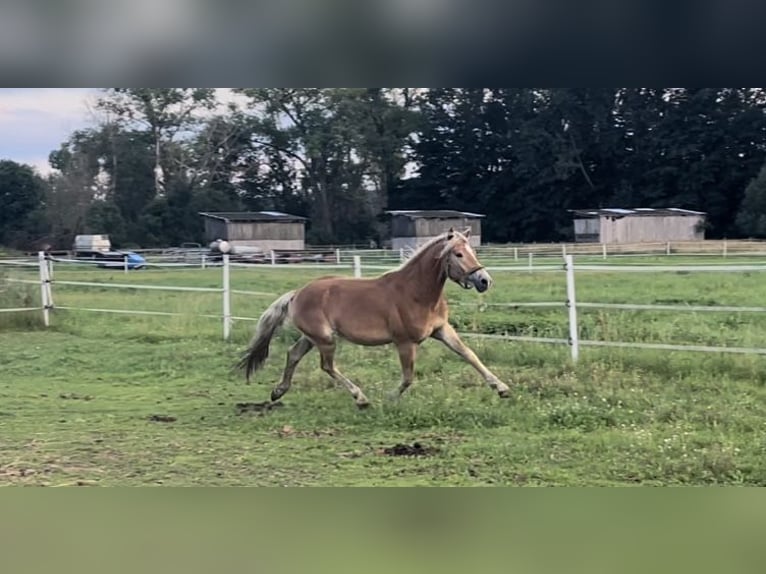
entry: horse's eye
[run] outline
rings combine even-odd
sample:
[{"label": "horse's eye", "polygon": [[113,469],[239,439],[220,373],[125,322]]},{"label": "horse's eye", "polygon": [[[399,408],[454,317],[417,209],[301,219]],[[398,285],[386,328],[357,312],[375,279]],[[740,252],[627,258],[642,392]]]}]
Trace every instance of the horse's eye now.
[{"label": "horse's eye", "polygon": [[462,258],[463,256],[463,254],[458,252],[457,254],[456,252],[456,256],[459,258]]}]

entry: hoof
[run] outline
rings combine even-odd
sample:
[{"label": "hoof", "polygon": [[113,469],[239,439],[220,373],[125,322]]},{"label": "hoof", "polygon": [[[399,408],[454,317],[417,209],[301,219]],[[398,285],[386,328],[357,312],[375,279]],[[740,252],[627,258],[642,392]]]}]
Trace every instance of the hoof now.
[{"label": "hoof", "polygon": [[364,401],[362,402],[357,402],[356,405],[359,410],[365,410],[369,408],[370,407],[370,403],[368,401]]},{"label": "hoof", "polygon": [[510,390],[511,389],[507,388],[506,389],[502,389],[497,391],[499,397],[505,399],[510,398],[511,394]]},{"label": "hoof", "polygon": [[271,402],[276,402],[286,393],[276,391],[272,391],[271,396],[270,394]]}]

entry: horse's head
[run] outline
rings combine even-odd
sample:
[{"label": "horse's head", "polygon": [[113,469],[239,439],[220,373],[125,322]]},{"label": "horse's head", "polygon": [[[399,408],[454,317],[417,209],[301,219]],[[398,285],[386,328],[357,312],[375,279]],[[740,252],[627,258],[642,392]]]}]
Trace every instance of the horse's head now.
[{"label": "horse's head", "polygon": [[488,290],[493,281],[490,275],[479,261],[475,252],[470,245],[469,240],[471,232],[470,228],[466,228],[463,232],[458,232],[451,228],[447,234],[447,243],[445,249],[445,266],[448,277],[466,289],[476,288],[478,292],[482,293]]}]

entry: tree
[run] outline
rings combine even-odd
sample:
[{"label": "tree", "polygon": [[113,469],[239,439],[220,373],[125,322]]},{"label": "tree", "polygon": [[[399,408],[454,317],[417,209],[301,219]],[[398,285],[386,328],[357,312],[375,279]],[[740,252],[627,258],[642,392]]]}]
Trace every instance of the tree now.
[{"label": "tree", "polygon": [[[163,89],[106,90],[98,108],[109,113],[105,121],[96,129],[76,133],[50,157],[53,164],[61,173],[54,176],[56,196],[59,203],[70,200],[68,212],[77,211],[80,228],[85,225],[95,233],[104,233],[113,226],[117,243],[137,245],[158,245],[201,239],[202,224],[197,211],[215,209],[240,209],[240,203],[234,182],[241,149],[249,144],[249,137],[242,132],[239,124],[221,115],[213,116],[207,113],[214,105],[212,90]],[[86,189],[89,182],[91,195],[84,209],[74,209],[79,204],[75,189]],[[76,219],[72,213],[67,220]]]},{"label": "tree", "polygon": [[425,127],[419,132],[413,158],[418,165],[418,176],[399,188],[396,204],[397,208],[451,208],[485,213],[489,215],[484,224],[485,236],[496,241],[543,240],[558,238],[556,222],[558,211],[563,211],[563,186],[559,183],[561,176],[555,168],[556,161],[555,134],[562,129],[560,121],[547,112],[550,99],[543,91],[525,89],[465,88],[431,89],[421,103]]},{"label": "tree", "polygon": [[766,237],[766,164],[764,164],[756,178],[753,179],[747,187],[744,193],[744,198],[736,221],[740,231],[744,234],[753,237]]},{"label": "tree", "polygon": [[56,171],[49,176],[46,198],[46,215],[51,228],[51,243],[59,247],[70,248],[75,235],[83,232],[88,211],[96,196],[105,194],[107,190],[100,184],[99,177],[101,166],[103,141],[99,132],[91,130],[75,131],[67,141],[49,155],[49,163]]},{"label": "tree", "polygon": [[744,206],[745,189],[766,161],[766,96],[761,88],[251,88],[240,89],[248,103],[241,109],[221,109],[213,116],[215,102],[212,90],[181,88],[112,89],[106,90],[98,107],[109,115],[100,128],[75,133],[50,159],[59,172],[51,178],[46,204],[53,229],[60,237],[84,227],[100,232],[113,226],[122,242],[158,245],[200,238],[203,230],[197,211],[249,209],[282,210],[310,217],[309,242],[334,243],[381,239],[385,209],[456,209],[486,213],[482,234],[489,242],[570,240],[572,229],[569,209],[595,207],[683,207],[707,211],[711,236],[732,236],[750,228]]},{"label": "tree", "polygon": [[7,160],[0,160],[0,244],[22,247],[30,241],[37,239],[45,232],[44,218],[42,214],[45,191],[45,181],[35,173],[32,167]]},{"label": "tree", "polygon": [[94,201],[91,205],[86,215],[85,228],[85,232],[91,234],[108,234],[110,238],[110,242],[116,247],[124,246],[130,242],[126,227],[126,223],[118,206],[112,200],[103,200],[99,199]]},{"label": "tree", "polygon": [[376,214],[388,208],[390,195],[393,188],[404,174],[404,169],[408,160],[407,151],[410,136],[418,129],[420,116],[415,109],[415,101],[410,89],[368,88],[351,94],[349,114],[351,120],[360,132],[359,152],[367,166],[365,174],[375,191],[370,197],[371,201],[370,209],[372,213]]},{"label": "tree", "polygon": [[634,206],[659,207],[673,206],[707,211],[710,236],[717,237],[737,235],[736,217],[746,185],[756,175],[764,160],[766,127],[761,89],[737,88],[630,88],[621,90],[618,99],[617,119],[624,134],[625,150],[620,168],[622,197],[629,197]]},{"label": "tree", "polygon": [[[423,115],[423,128],[418,134],[413,157],[418,167],[418,179],[400,187],[395,203],[397,208],[428,208],[451,207],[459,209],[477,208],[477,204],[487,192],[486,180],[494,170],[489,166],[497,161],[497,155],[491,147],[486,145],[484,119],[484,89],[443,88],[431,90],[423,97],[420,105]],[[404,205],[414,201],[420,205]]]},{"label": "tree", "polygon": [[163,191],[165,173],[173,159],[168,150],[162,147],[171,143],[179,135],[199,124],[201,120],[199,112],[212,110],[216,105],[214,89],[204,88],[108,88],[96,106],[106,112],[114,115],[118,124],[146,129],[151,136],[154,152],[154,179],[155,195],[160,196]]},{"label": "tree", "polygon": [[766,119],[763,90],[743,88],[450,88],[429,90],[421,105],[424,121],[413,156],[418,166],[417,176],[397,188],[395,202],[398,208],[453,208],[487,212],[483,233],[491,241],[557,241],[571,236],[571,219],[567,209],[595,207],[683,207],[708,211],[711,236],[731,236],[736,229],[735,219],[744,188],[766,159]]},{"label": "tree", "polygon": [[[265,150],[264,158],[280,157],[277,162],[283,174],[293,174],[299,187],[307,192],[311,199],[312,230],[318,241],[329,242],[334,238],[334,204],[344,184],[338,180],[339,173],[352,148],[348,126],[338,115],[340,100],[331,91],[317,88],[249,88],[240,91],[250,99],[250,117],[253,135],[252,142],[255,147]],[[284,190],[289,191],[295,187],[289,184]]]}]

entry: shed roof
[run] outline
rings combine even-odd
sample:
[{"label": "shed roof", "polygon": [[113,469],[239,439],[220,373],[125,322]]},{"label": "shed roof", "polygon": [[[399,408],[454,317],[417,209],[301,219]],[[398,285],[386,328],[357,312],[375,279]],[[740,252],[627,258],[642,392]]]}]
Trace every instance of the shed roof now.
[{"label": "shed roof", "polygon": [[198,212],[204,217],[221,220],[227,222],[297,222],[306,221],[306,218],[299,216],[276,211],[261,211],[257,212]]},{"label": "shed roof", "polygon": [[477,219],[486,217],[485,215],[476,213],[453,210],[391,210],[385,212],[394,216],[403,216],[412,219],[460,219],[464,218],[473,219]]},{"label": "shed roof", "polygon": [[582,217],[591,218],[603,216],[616,216],[620,217],[635,216],[647,217],[670,216],[695,216],[706,215],[705,212],[676,208],[636,208],[632,209],[618,208],[605,208],[601,209],[582,209],[568,210],[577,217]]}]

